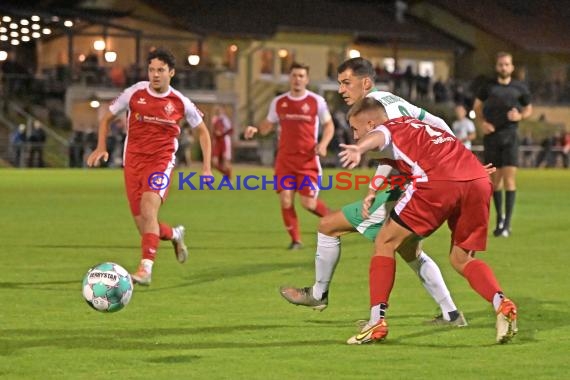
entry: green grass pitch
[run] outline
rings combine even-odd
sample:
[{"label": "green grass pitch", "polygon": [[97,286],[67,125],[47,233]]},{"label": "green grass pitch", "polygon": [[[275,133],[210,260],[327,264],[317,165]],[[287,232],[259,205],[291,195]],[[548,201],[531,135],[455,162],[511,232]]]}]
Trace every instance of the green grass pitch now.
[{"label": "green grass pitch", "polygon": [[[321,313],[289,304],[278,295],[279,285],[312,285],[317,218],[297,206],[306,249],[290,253],[284,248],[290,243],[282,225],[277,196],[271,191],[197,191],[172,189],[168,201],[161,210],[161,219],[172,224],[186,224],[190,257],[186,265],[177,264],[170,244],[162,241],[150,288],[136,287],[130,305],[116,314],[101,314],[90,309],[81,297],[81,279],[89,267],[102,261],[114,261],[133,271],[139,260],[139,239],[128,209],[120,170],[2,170],[0,174],[0,378],[5,379],[216,379],[395,379],[403,378],[518,379],[566,378],[570,372],[570,303],[569,299],[570,229],[570,171],[555,170],[520,170],[512,237],[508,239],[489,238],[487,253],[479,255],[490,263],[506,293],[519,304],[519,333],[511,344],[494,345],[494,314],[491,307],[472,291],[465,280],[453,272],[447,261],[450,234],[445,226],[425,241],[425,250],[439,263],[454,298],[471,325],[463,329],[437,328],[421,324],[438,310],[410,269],[398,258],[397,276],[388,317],[390,335],[384,343],[357,347],[345,345],[345,340],[356,331],[355,320],[368,317],[368,266],[372,245],[359,235],[343,237],[342,257],[331,289],[329,308]],[[322,191],[321,196],[333,209],[358,199],[365,193],[365,189]],[[271,174],[270,169],[240,168],[237,174]],[[360,170],[359,174],[371,174],[371,170]]]}]

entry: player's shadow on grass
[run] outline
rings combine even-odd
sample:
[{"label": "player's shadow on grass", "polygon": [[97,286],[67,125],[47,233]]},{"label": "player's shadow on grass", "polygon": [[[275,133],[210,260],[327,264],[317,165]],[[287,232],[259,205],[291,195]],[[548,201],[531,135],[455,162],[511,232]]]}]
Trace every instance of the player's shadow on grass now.
[{"label": "player's shadow on grass", "polygon": [[[567,302],[545,300],[529,297],[517,297],[513,299],[516,303],[518,312],[517,321],[519,331],[514,340],[515,343],[532,343],[537,342],[536,333],[541,331],[558,330],[563,327],[570,325],[570,313]],[[476,311],[470,311],[465,314],[470,324],[469,328],[483,328],[490,325],[494,326],[495,320],[495,313],[489,308]]]},{"label": "player's shadow on grass", "polygon": [[[140,251],[140,246],[136,245],[115,244],[111,245],[105,244],[32,244],[28,245],[22,245],[25,247],[47,249],[70,249],[80,251],[88,249],[105,250],[128,250],[136,252]],[[236,245],[235,242],[231,242],[223,246],[207,245],[209,246],[192,245],[191,243],[188,247],[191,252],[202,251],[218,251],[239,250],[241,249],[249,251],[283,250],[283,252],[289,252],[285,250],[286,244],[258,245],[252,246],[245,243],[242,245]],[[164,246],[161,250],[170,250],[171,248]]]},{"label": "player's shadow on grass", "polygon": [[[235,325],[227,324],[221,326],[186,328],[144,328],[115,330],[86,328],[85,329],[0,329],[0,355],[6,356],[16,354],[21,350],[29,350],[34,348],[53,347],[68,349],[93,349],[108,350],[111,341],[114,350],[141,351],[141,350],[152,351],[200,349],[227,349],[296,347],[336,345],[342,344],[342,340],[311,340],[307,339],[288,341],[284,339],[276,339],[270,342],[266,339],[268,331],[272,333],[281,332],[286,336],[287,330],[298,326],[278,325]],[[231,334],[239,334],[249,332],[259,332],[259,340],[253,342],[250,334],[234,336]],[[178,357],[166,357],[173,361]],[[180,361],[186,360],[180,357]]]},{"label": "player's shadow on grass", "polygon": [[[145,292],[163,292],[172,289],[188,287],[235,278],[244,277],[248,277],[266,273],[282,271],[286,269],[301,270],[306,268],[306,263],[302,262],[293,263],[276,263],[254,264],[236,266],[220,267],[213,268],[202,272],[189,275],[189,280],[175,285],[160,287],[152,287],[144,289]],[[138,287],[135,290],[142,288]]]},{"label": "player's shadow on grass", "polygon": [[158,357],[146,360],[152,363],[167,364],[186,363],[193,362],[197,360],[202,358],[201,356],[197,355],[179,355],[175,356],[170,356]]},{"label": "player's shadow on grass", "polygon": [[73,285],[73,289],[75,290],[80,282],[79,280],[76,279],[72,280],[53,281],[37,282],[27,282],[29,281],[16,282],[12,281],[8,282],[0,282],[0,289],[23,289],[46,290],[52,291],[55,290],[61,290],[60,285],[64,286]]},{"label": "player's shadow on grass", "polygon": [[39,248],[48,249],[52,248],[59,249],[71,249],[75,250],[92,249],[120,249],[139,250],[141,246],[133,245],[127,245],[115,244],[111,245],[105,244],[64,244],[60,243],[58,244],[37,244],[21,245],[21,246],[33,248]]},{"label": "player's shadow on grass", "polygon": [[[494,337],[494,332],[496,317],[491,308],[487,308],[474,311],[465,311],[469,326],[460,328],[454,327],[421,325],[426,316],[418,314],[394,315],[389,317],[388,321],[399,321],[391,326],[392,330],[396,328],[399,332],[411,327],[415,332],[401,334],[396,337],[392,334],[383,344],[409,346],[440,348],[444,346],[448,348],[472,348],[474,344],[455,344],[448,342],[444,344],[434,344],[418,343],[416,338],[423,338],[436,335],[453,334],[457,332],[478,330],[485,334],[489,333],[489,337]],[[528,297],[517,297],[518,317],[518,333],[511,344],[531,344],[540,341],[536,336],[537,331],[558,330],[570,324],[570,314],[567,302],[546,301]],[[322,320],[306,320],[307,323],[327,327],[355,326],[356,332],[357,321]],[[491,338],[490,342],[482,346],[497,346]]]}]

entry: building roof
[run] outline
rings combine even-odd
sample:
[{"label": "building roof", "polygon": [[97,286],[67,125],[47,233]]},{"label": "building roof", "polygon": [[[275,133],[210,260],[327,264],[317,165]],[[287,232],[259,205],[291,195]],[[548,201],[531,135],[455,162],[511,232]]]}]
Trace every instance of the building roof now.
[{"label": "building roof", "polygon": [[233,38],[269,39],[279,32],[288,32],[326,34],[343,34],[353,36],[354,42],[384,45],[392,45],[396,43],[401,47],[448,50],[453,51],[472,47],[467,44],[412,16],[406,16],[404,22],[396,21],[394,0],[271,0],[236,0],[232,2],[212,0],[165,0],[158,2],[151,0],[138,0],[138,2],[121,2],[54,0],[31,0],[22,6],[0,5],[0,9],[12,13],[30,14],[39,11],[47,15],[51,14],[78,19],[97,24],[109,24],[113,19],[131,15],[137,18],[137,4],[144,4],[172,21],[172,26],[200,35]]},{"label": "building roof", "polygon": [[284,0],[236,0],[232,2],[197,0],[191,2],[184,0],[166,0],[159,3],[149,0],[142,0],[147,4],[168,15],[175,23],[188,30],[205,35],[214,35],[229,37],[238,37],[269,38],[278,32],[289,31],[325,34],[329,33],[350,34],[357,40],[378,43],[397,41],[401,44],[432,48],[453,49],[459,47],[469,47],[464,43],[417,19],[408,16],[403,24],[396,21],[393,1],[383,0],[370,1],[362,0],[298,0],[294,1]]},{"label": "building roof", "polygon": [[471,23],[477,27],[504,40],[529,51],[547,53],[555,52],[570,53],[570,8],[567,1],[547,0],[478,0],[475,7],[472,2],[461,0],[430,0],[430,2],[437,5],[458,17]]}]

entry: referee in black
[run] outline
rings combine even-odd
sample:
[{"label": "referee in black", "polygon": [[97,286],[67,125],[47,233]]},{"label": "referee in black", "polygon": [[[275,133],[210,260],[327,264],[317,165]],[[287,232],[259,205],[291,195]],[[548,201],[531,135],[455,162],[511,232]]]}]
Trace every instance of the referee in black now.
[{"label": "referee in black", "polygon": [[[494,188],[493,198],[497,217],[497,223],[493,234],[497,237],[509,237],[511,230],[511,219],[515,202],[516,188],[516,172],[518,164],[519,143],[518,130],[518,122],[531,116],[532,112],[531,96],[527,87],[522,82],[512,79],[514,68],[512,54],[504,52],[498,52],[496,59],[496,79],[488,83],[480,89],[476,96],[473,108],[476,114],[479,126],[484,136],[484,158],[485,164],[492,163],[497,169],[495,173],[491,174],[491,178]],[[505,191],[505,209],[503,210],[503,187]]]}]

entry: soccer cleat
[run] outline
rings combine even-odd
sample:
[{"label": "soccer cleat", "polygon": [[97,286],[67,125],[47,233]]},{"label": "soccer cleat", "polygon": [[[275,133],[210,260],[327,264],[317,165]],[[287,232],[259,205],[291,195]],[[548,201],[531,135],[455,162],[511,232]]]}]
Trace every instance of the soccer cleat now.
[{"label": "soccer cleat", "polygon": [[496,339],[497,343],[506,343],[512,339],[516,335],[518,331],[517,324],[517,312],[515,303],[508,298],[504,298],[501,303],[497,312],[497,317],[496,326],[497,334]]},{"label": "soccer cleat", "polygon": [[291,287],[280,287],[280,292],[281,296],[291,303],[298,306],[305,306],[310,307],[316,310],[323,311],[328,305],[328,292],[324,293],[321,300],[317,300],[312,294],[312,287],[299,288]]},{"label": "soccer cleat", "polygon": [[351,337],[347,340],[347,344],[353,345],[356,344],[361,344],[372,343],[384,340],[388,334],[388,326],[384,318],[379,321],[379,322],[372,326],[368,324],[365,325],[359,334]]},{"label": "soccer cleat", "polygon": [[502,236],[504,229],[505,215],[502,215],[500,219],[497,220],[497,224],[495,230],[494,229],[493,234],[495,237],[499,237]]},{"label": "soccer cleat", "polygon": [[506,228],[502,230],[500,235],[498,236],[506,238],[510,237],[511,232],[510,229]]},{"label": "soccer cleat", "polygon": [[292,241],[288,247],[288,250],[299,250],[303,248],[303,244],[302,243],[297,241]]},{"label": "soccer cleat", "polygon": [[458,310],[458,314],[457,318],[451,321],[445,320],[442,313],[434,317],[433,319],[423,322],[428,325],[440,326],[459,327],[464,327],[469,326],[462,312]]},{"label": "soccer cleat", "polygon": [[135,273],[131,274],[132,281],[137,284],[145,286],[149,286],[151,282],[151,278],[152,274],[151,273],[146,271],[142,265],[141,265]]},{"label": "soccer cleat", "polygon": [[183,263],[187,260],[188,256],[188,251],[184,241],[185,227],[180,225],[173,228],[173,229],[177,229],[178,233],[178,239],[172,239],[172,242],[177,260],[179,263]]}]

